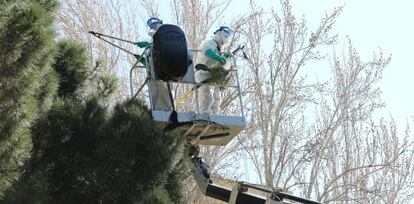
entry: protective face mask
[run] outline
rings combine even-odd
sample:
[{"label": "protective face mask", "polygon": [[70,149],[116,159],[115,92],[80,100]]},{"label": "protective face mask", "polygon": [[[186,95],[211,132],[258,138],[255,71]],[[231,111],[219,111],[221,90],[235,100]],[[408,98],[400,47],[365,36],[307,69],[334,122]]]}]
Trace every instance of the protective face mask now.
[{"label": "protective face mask", "polygon": [[231,37],[224,32],[221,32],[221,37],[223,44],[224,45],[228,45],[226,44],[230,43]]},{"label": "protective face mask", "polygon": [[148,35],[152,37],[153,37],[153,36],[156,32],[158,29],[158,28],[162,26],[162,24],[155,24],[155,25],[151,27],[152,28],[148,31]]},{"label": "protective face mask", "polygon": [[151,29],[148,31],[148,35],[152,37],[153,37],[156,31],[157,30]]}]

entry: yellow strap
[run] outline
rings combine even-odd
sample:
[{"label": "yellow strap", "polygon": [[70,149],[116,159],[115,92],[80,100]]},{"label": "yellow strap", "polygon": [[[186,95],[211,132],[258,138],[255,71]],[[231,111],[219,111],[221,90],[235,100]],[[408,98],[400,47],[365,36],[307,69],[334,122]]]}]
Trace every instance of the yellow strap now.
[{"label": "yellow strap", "polygon": [[186,98],[190,95],[191,95],[192,91],[192,88],[191,88],[187,90],[185,94],[178,99],[176,103],[176,107],[178,108],[179,106],[184,100]]}]

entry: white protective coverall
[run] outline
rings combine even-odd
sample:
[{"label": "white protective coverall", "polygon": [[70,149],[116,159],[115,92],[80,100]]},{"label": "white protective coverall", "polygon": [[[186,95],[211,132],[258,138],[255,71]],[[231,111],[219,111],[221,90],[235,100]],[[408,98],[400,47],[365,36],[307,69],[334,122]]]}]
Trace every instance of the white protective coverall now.
[{"label": "white protective coverall", "polygon": [[170,94],[167,86],[167,82],[160,81],[152,79],[148,80],[148,84],[151,94],[151,100],[153,107],[154,110],[161,111],[172,111],[172,107],[171,100],[169,94]]},{"label": "white protective coverall", "polygon": [[[219,87],[205,85],[198,88],[199,96],[199,104],[201,112],[206,112],[214,114],[220,114],[221,94],[220,87]],[[214,39],[210,39],[203,42],[200,47],[201,52],[197,54],[196,61],[195,59],[196,64],[203,64],[210,68],[214,67],[223,66],[219,62],[209,57],[204,54],[207,49],[211,49],[216,52],[219,52],[217,43]],[[196,83],[202,83],[210,77],[209,71],[200,70],[196,70],[195,77]]]},{"label": "white protective coverall", "polygon": [[[170,97],[170,91],[169,91],[167,86],[167,82],[162,81],[153,79],[150,79],[148,82],[149,90],[150,88],[152,107],[153,109],[159,111],[173,111],[172,104]],[[147,24],[150,28],[148,34],[152,37],[160,26],[162,26],[162,21],[157,18],[150,18],[147,22]],[[152,50],[150,50],[148,56],[146,56],[151,66],[151,69],[153,69],[152,64],[153,66],[152,58],[151,56]],[[151,72],[155,73],[154,71]]]},{"label": "white protective coverall", "polygon": [[[150,88],[152,107],[153,109],[159,111],[171,111],[173,110],[171,101],[170,96],[170,91],[168,90],[167,83],[169,82],[165,82],[160,80],[156,80],[152,78],[148,81],[149,90]],[[147,59],[149,59],[149,63],[152,67],[153,64],[152,59],[153,58],[149,55]],[[153,53],[151,49],[149,53]],[[155,73],[154,71],[151,72]],[[153,67],[150,68],[153,69]]]}]

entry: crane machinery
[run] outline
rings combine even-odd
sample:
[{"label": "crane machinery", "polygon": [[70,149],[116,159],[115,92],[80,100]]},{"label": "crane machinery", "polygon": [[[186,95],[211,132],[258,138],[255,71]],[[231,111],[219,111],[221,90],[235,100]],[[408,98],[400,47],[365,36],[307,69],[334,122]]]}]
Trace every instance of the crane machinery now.
[{"label": "crane machinery", "polygon": [[[200,145],[206,145],[225,146],[246,127],[246,121],[243,109],[243,104],[236,64],[236,57],[238,52],[242,52],[244,58],[248,58],[243,50],[243,45],[237,47],[233,52],[232,63],[226,68],[229,73],[229,83],[220,85],[216,84],[196,83],[194,73],[193,53],[198,51],[188,48],[185,34],[179,26],[168,24],[164,24],[154,33],[152,45],[145,48],[141,54],[136,54],[114,43],[110,39],[136,44],[135,42],[91,31],[89,33],[102,40],[136,57],[137,61],[130,71],[130,82],[131,96],[136,97],[143,89],[146,84],[161,81],[167,83],[169,98],[172,105],[172,110],[158,110],[154,104],[153,97],[156,93],[148,87],[149,105],[153,120],[166,131],[173,131],[185,138],[185,153],[192,164],[192,172],[195,180],[200,190],[204,195],[232,204],[277,204],[290,203],[290,201],[313,204],[318,202],[292,195],[280,189],[274,189],[259,185],[242,182],[236,182],[232,189],[215,184],[210,176],[207,164],[203,162],[199,149]],[[227,89],[232,89],[233,97],[237,103],[232,107],[239,111],[232,111],[240,114],[237,115],[223,114],[213,114],[206,112],[200,112],[197,89],[202,85],[217,86]],[[135,92],[132,81],[135,68],[142,68],[146,70],[147,77],[144,83]],[[174,99],[171,89],[171,85],[177,86],[182,85],[189,90],[178,99]],[[177,107],[188,94],[192,94],[191,106],[177,111]],[[138,66],[138,62],[145,60],[145,65]],[[253,189],[260,194],[249,192],[249,189]]]}]

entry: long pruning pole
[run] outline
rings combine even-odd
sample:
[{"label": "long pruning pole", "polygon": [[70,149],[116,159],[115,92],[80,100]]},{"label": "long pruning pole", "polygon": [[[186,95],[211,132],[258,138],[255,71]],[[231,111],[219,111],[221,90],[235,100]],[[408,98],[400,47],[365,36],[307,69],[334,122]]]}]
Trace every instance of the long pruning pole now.
[{"label": "long pruning pole", "polygon": [[[128,40],[112,36],[92,31],[87,32],[89,33],[109,44],[125,52],[134,56],[137,60],[134,64],[130,70],[130,83],[131,97],[135,98],[140,91],[142,90],[143,86],[147,83],[147,79],[135,95],[134,94],[133,89],[132,74],[133,70],[137,67],[138,63],[140,62],[143,57],[143,55],[139,55],[132,52],[110,41],[104,38],[108,38],[124,42],[129,43],[135,45],[137,45],[137,42],[135,42]],[[146,47],[143,52],[144,53],[147,51],[148,47]]]},{"label": "long pruning pole", "polygon": [[129,40],[128,40],[112,36],[96,32],[92,31],[89,31],[89,33],[99,38],[101,38],[101,36],[117,40],[133,44],[135,44],[137,43]]},{"label": "long pruning pole", "polygon": [[101,37],[104,37],[117,40],[124,42],[125,42],[136,45],[136,42],[131,41],[123,39],[116,37],[103,34],[92,31],[89,31],[89,33],[102,40],[112,45],[113,46],[118,48],[127,53],[135,56],[136,58],[137,56],[137,55],[130,51],[104,38]]}]

